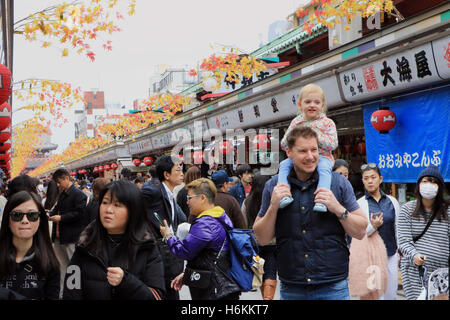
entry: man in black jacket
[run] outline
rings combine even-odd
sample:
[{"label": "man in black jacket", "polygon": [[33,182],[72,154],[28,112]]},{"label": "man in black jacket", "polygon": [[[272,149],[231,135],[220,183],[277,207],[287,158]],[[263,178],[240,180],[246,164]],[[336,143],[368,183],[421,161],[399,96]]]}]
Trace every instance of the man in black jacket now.
[{"label": "man in black jacket", "polygon": [[63,286],[63,282],[67,266],[75,250],[75,244],[78,240],[84,226],[84,215],[87,200],[87,196],[80,190],[75,187],[71,181],[69,172],[65,169],[61,168],[54,172],[52,178],[56,183],[60,191],[60,193],[56,207],[50,214],[49,221],[55,222],[52,229],[52,239],[54,243],[55,252],[60,262],[61,270],[61,289]]},{"label": "man in black jacket", "polygon": [[[156,212],[160,218],[162,223],[165,219],[168,225],[172,230],[175,235],[179,224],[186,222],[186,216],[176,202],[173,195],[173,188],[183,182],[183,172],[179,163],[174,163],[171,156],[163,155],[156,163],[157,177],[161,183],[156,185],[144,184],[141,190],[146,203],[148,220],[152,223],[154,230],[160,230],[160,223],[154,213]],[[161,241],[161,235],[157,232],[156,236],[158,240],[164,264],[165,275],[166,295],[163,299],[170,300],[179,300],[179,293],[170,287],[171,281],[183,271],[184,265],[184,261],[175,257],[168,246]]]}]

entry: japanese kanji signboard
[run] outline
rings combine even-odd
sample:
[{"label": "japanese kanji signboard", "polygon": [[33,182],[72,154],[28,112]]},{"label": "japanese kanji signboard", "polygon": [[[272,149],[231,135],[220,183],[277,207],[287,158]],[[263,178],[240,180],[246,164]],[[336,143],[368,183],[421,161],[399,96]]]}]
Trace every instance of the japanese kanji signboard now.
[{"label": "japanese kanji signboard", "polygon": [[450,37],[446,37],[436,41],[430,42],[417,47],[390,55],[377,60],[340,73],[339,78],[345,99],[349,101],[358,101],[373,97],[382,95],[434,82],[443,79],[450,78]]}]

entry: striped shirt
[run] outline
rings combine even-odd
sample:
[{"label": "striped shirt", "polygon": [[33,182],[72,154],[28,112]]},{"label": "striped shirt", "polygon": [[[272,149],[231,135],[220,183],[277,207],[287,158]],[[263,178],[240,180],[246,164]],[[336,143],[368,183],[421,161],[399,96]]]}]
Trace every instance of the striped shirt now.
[{"label": "striped shirt", "polygon": [[[413,243],[413,238],[419,236],[425,228],[431,216],[431,212],[426,212],[426,216],[412,217],[417,201],[415,200],[403,204],[397,223],[397,244],[403,256],[401,260],[401,266],[402,282],[407,300],[416,300],[421,291],[422,285],[419,275],[418,268],[413,262],[415,255],[420,254],[426,256],[425,266],[429,274],[438,268],[444,267],[448,267],[449,259],[450,219],[439,221],[435,218],[427,231],[417,242]],[[450,206],[447,212],[450,216]]]}]

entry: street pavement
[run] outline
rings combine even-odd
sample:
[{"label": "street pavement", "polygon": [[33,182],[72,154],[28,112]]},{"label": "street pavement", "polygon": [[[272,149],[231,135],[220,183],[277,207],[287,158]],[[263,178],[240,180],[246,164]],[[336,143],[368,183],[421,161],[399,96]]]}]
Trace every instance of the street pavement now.
[{"label": "street pavement", "polygon": [[[262,298],[260,290],[256,291],[241,293],[240,300],[262,300]],[[191,298],[188,287],[187,286],[183,286],[181,291],[180,292],[180,300],[191,300]],[[397,299],[398,300],[405,300],[405,295],[400,285],[399,287]],[[274,296],[274,300],[279,300],[280,298],[279,285],[279,281],[278,279],[277,288]],[[352,297],[351,300],[359,300],[359,298],[356,298]]]}]

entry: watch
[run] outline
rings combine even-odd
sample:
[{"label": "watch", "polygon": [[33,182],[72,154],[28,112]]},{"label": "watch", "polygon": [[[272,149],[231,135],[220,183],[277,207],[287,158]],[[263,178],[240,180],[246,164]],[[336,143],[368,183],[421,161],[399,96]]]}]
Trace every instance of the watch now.
[{"label": "watch", "polygon": [[338,217],[339,220],[344,220],[348,217],[349,213],[347,209],[345,209],[344,214],[343,212],[342,216]]}]

